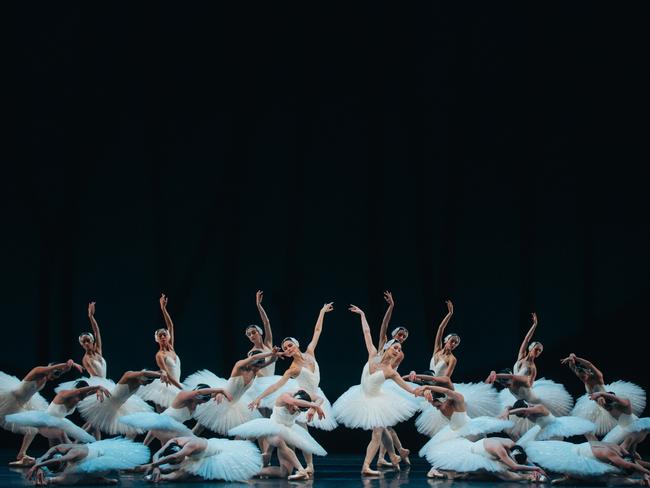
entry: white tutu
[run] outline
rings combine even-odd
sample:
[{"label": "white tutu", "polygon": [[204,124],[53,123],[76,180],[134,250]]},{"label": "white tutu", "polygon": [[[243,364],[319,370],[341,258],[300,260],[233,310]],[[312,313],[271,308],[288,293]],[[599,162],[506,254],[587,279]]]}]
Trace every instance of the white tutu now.
[{"label": "white tutu", "polygon": [[289,426],[276,422],[269,418],[260,418],[245,423],[230,430],[229,435],[249,439],[255,439],[267,437],[278,436],[284,440],[288,446],[300,449],[301,451],[321,456],[325,456],[327,453],[309,433],[306,429],[296,424]]},{"label": "white tutu", "polygon": [[144,445],[122,438],[114,438],[112,439],[100,440],[87,445],[89,452],[87,457],[77,463],[72,463],[66,468],[65,473],[99,473],[119,470],[130,469],[149,462],[150,456],[149,449]]},{"label": "white tutu", "polygon": [[523,446],[530,461],[548,471],[570,475],[576,477],[594,477],[612,473],[619,473],[618,469],[611,465],[598,460],[592,455],[590,443],[586,442],[581,444],[574,444],[562,441],[533,441]]},{"label": "white tutu", "polygon": [[139,388],[136,394],[142,399],[146,401],[150,401],[165,408],[170,407],[177,394],[182,390],[174,385],[162,383],[160,379],[156,379],[151,383]]},{"label": "white tutu", "polygon": [[504,465],[488,455],[481,454],[481,452],[485,453],[482,443],[483,439],[473,442],[465,438],[457,438],[444,443],[440,443],[430,449],[427,455],[427,459],[432,465],[438,469],[449,470],[464,473],[470,473],[478,471],[497,472],[505,471]]},{"label": "white tutu", "polygon": [[323,401],[320,405],[325,417],[321,420],[316,413],[311,421],[307,423],[307,412],[303,412],[297,419],[297,422],[309,425],[309,426],[323,430],[330,431],[334,430],[338,425],[336,421],[332,406],[330,402],[326,397],[322,390],[318,387],[317,394]]},{"label": "white tutu", "polygon": [[175,436],[189,436],[193,435],[191,429],[174,419],[168,415],[151,412],[139,412],[119,417],[118,421],[135,429],[146,431],[160,431],[169,433]]},{"label": "white tutu", "polygon": [[50,432],[49,429],[60,430],[64,432],[70,437],[82,443],[91,443],[95,441],[94,437],[66,418],[57,417],[45,412],[39,411],[27,411],[8,415],[5,419],[8,424],[14,424],[20,427],[28,427],[41,429],[41,434],[49,438],[54,438],[58,437],[58,432]]},{"label": "white tutu", "polygon": [[435,435],[443,428],[448,425],[449,421],[438,409],[425,400],[425,404],[421,407],[421,412],[415,420],[415,425],[418,432],[429,437],[433,437]]},{"label": "white tutu", "polygon": [[61,383],[54,389],[55,393],[59,393],[65,390],[75,389],[76,388],[75,384],[79,381],[85,381],[91,386],[102,386],[110,391],[114,387],[116,383],[112,380],[102,377],[93,376],[89,377],[81,377],[75,380]]},{"label": "white tutu", "polygon": [[255,445],[248,441],[211,438],[207,439],[208,445],[206,451],[197,456],[189,456],[181,463],[180,468],[189,473],[207,480],[241,481],[246,480],[260,472],[263,466],[261,454],[259,450]]},{"label": "white tutu", "polygon": [[143,430],[129,426],[120,422],[119,418],[123,416],[138,412],[149,412],[153,411],[152,407],[140,398],[130,393],[127,385],[123,384],[118,384],[111,390],[111,396],[100,401],[93,395],[86,398],[79,403],[77,408],[83,418],[87,421],[94,427],[109,435],[131,435],[140,434],[144,432]]},{"label": "white tutu", "polygon": [[[271,394],[263,398],[260,403],[260,407],[264,408],[273,409],[276,401],[282,394],[289,392],[293,393],[301,388],[295,379],[289,379],[287,383]],[[273,385],[283,377],[278,375],[274,375],[272,376],[256,377],[254,382],[249,391],[251,396],[255,398],[264,392],[269,387]]]},{"label": "white tutu", "polygon": [[538,441],[562,438],[587,434],[587,433],[594,432],[596,427],[594,423],[583,418],[571,416],[565,416],[563,417],[555,417],[551,422],[546,425],[542,426],[541,430],[537,436]]},{"label": "white tutu", "polygon": [[[22,391],[29,387],[33,388],[34,382],[22,382],[16,377],[0,371],[0,426],[13,432],[20,433],[36,433],[34,429],[27,428],[16,424],[8,425],[5,422],[5,415],[21,412],[37,410],[38,411],[45,411],[48,406],[48,402],[37,392],[31,393],[28,391]],[[14,392],[19,392],[18,397]],[[29,398],[23,399],[24,396]]]},{"label": "white tutu", "polygon": [[196,407],[193,417],[202,425],[219,434],[226,435],[232,428],[261,416],[258,410],[249,411],[248,406],[255,398],[251,390],[257,379],[254,379],[250,387],[244,386],[241,377],[234,377],[228,380],[219,377],[207,370],[202,370],[191,375],[185,380],[185,384],[188,388],[192,388],[201,383],[206,384],[213,388],[223,388],[229,390],[233,398],[231,402],[224,398],[221,403],[211,400]]},{"label": "white tutu", "polygon": [[623,442],[627,436],[631,434],[650,430],[650,418],[646,417],[640,419],[635,415],[621,414],[616,425],[602,440],[604,442],[609,442],[619,444]]},{"label": "white tutu", "polygon": [[[584,418],[595,423],[597,427],[595,434],[601,436],[605,435],[616,426],[617,422],[615,418],[595,401],[590,399],[588,393],[579,397],[570,415]],[[638,416],[642,413],[645,408],[646,402],[646,395],[644,390],[634,383],[623,381],[616,381],[608,385],[605,385],[605,390],[613,392],[618,396],[630,400],[633,413]]]}]

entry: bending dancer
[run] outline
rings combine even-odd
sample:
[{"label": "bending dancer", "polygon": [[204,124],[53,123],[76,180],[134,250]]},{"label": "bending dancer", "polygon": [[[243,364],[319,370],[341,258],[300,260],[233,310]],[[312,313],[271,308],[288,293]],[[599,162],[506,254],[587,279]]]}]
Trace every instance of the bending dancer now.
[{"label": "bending dancer", "polygon": [[616,396],[630,400],[633,413],[638,416],[644,411],[646,403],[646,395],[644,389],[635,384],[625,381],[616,381],[605,386],[603,373],[589,361],[572,353],[560,361],[569,367],[584,384],[587,393],[578,398],[571,414],[594,422],[597,427],[595,434],[599,436],[603,436],[616,426],[616,420],[602,407],[596,401],[590,400],[589,395],[596,392],[613,392]]},{"label": "bending dancer", "polygon": [[[409,386],[391,366],[395,359],[401,353],[401,344],[397,341],[386,343],[381,353],[374,347],[369,326],[363,311],[352,304],[349,309],[360,316],[362,329],[368,354],[368,361],[362,370],[361,384],[351,387],[335,402],[333,410],[338,421],[349,428],[361,428],[365,430],[372,430],[372,439],[367,448],[361,472],[365,476],[377,476],[381,472],[370,469],[370,464],[377,453],[385,428],[394,425],[411,417],[418,408],[415,404],[393,390],[383,387],[386,380],[391,379],[408,392],[415,395],[418,391]],[[386,435],[386,445],[394,468],[399,470],[400,457],[395,455],[391,437]]]},{"label": "bending dancer", "polygon": [[175,397],[183,387],[180,382],[181,368],[181,362],[179,357],[175,351],[175,331],[173,322],[167,308],[168,298],[162,293],[159,301],[166,328],[157,329],[154,334],[155,340],[159,346],[159,350],[155,355],[156,363],[160,370],[165,372],[168,379],[168,383],[164,383],[158,380],[154,381],[145,387],[140,389],[138,395],[145,400],[152,401],[159,412],[170,406]]},{"label": "bending dancer", "polygon": [[[229,435],[252,439],[265,439],[278,450],[279,467],[268,467],[259,472],[260,476],[279,477],[286,477],[291,480],[307,479],[311,476],[302,466],[292,448],[299,448],[302,452],[324,456],[328,453],[315,441],[305,428],[298,426],[295,422],[300,413],[309,411],[309,415],[316,414],[323,418],[324,414],[319,404],[313,402],[309,394],[302,389],[292,394],[286,392],[278,398],[271,417],[255,419],[230,430]],[[298,471],[292,475],[294,469]]]},{"label": "bending dancer", "polygon": [[[105,477],[112,471],[131,469],[137,466],[148,462],[150,454],[149,449],[141,444],[122,438],[115,438],[95,442],[88,444],[60,444],[48,450],[26,474],[27,479],[33,480],[36,485],[58,484],[63,485],[86,484],[117,484],[118,480]],[[42,467],[63,467],[63,471],[58,475],[51,477],[46,477]]]},{"label": "bending dancer", "polygon": [[624,444],[626,448],[635,453],[637,444],[644,440],[650,430],[650,418],[646,417],[642,418],[638,418],[632,411],[631,401],[625,398],[619,397],[611,392],[595,392],[590,395],[590,399],[595,401],[612,415],[616,419],[617,424],[602,440],[605,442],[617,444]]},{"label": "bending dancer", "polygon": [[[491,384],[498,380],[506,387],[499,394],[502,412],[517,400],[524,400],[530,404],[543,403],[554,416],[565,416],[569,414],[573,404],[572,396],[565,390],[564,386],[543,378],[536,381],[537,371],[535,361],[541,354],[544,346],[538,341],[531,341],[538,324],[537,316],[534,312],[532,315],[533,323],[520,346],[517,359],[512,372],[501,373],[491,372],[486,381]],[[517,419],[514,428],[510,431],[511,435],[518,437],[532,427],[532,423],[524,419]]]},{"label": "bending dancer", "polygon": [[[261,454],[255,445],[248,441],[212,438],[208,439],[192,436],[171,438],[153,457],[153,462],[144,467],[153,471],[147,479],[154,482],[165,481],[178,481],[194,477],[209,480],[240,481],[246,480],[257,474],[262,468]],[[167,464],[179,468],[168,474],[161,474],[159,466]]]},{"label": "bending dancer", "polygon": [[6,415],[32,410],[45,411],[48,406],[47,401],[38,393],[45,385],[49,381],[57,379],[64,373],[75,367],[80,373],[84,369],[70,358],[67,362],[45,366],[38,366],[34,368],[24,377],[22,381],[14,376],[0,372],[0,424],[4,429],[23,434],[23,440],[15,461],[10,462],[10,466],[29,466],[33,464],[34,458],[26,455],[27,451],[37,433],[36,429],[9,425],[5,421]]},{"label": "bending dancer", "polygon": [[211,388],[205,384],[200,384],[191,390],[183,390],[178,393],[171,406],[161,413],[149,412],[139,412],[120,417],[119,421],[134,428],[148,431],[143,443],[148,446],[154,439],[158,439],[162,446],[171,438],[179,436],[187,436],[192,435],[192,431],[184,423],[192,418],[197,406],[214,399],[219,403],[224,398],[232,402],[232,396],[225,388]]},{"label": "bending dancer", "polygon": [[252,396],[249,391],[255,380],[257,373],[271,363],[277,360],[282,354],[278,348],[274,348],[269,352],[257,351],[252,355],[235,363],[228,380],[218,377],[213,373],[207,370],[203,370],[193,374],[184,381],[188,387],[194,387],[201,384],[207,385],[211,388],[224,388],[229,394],[232,400],[225,402],[221,402],[222,395],[216,395],[215,401],[202,404],[197,407],[194,416],[198,423],[194,430],[195,435],[201,433],[204,427],[223,435],[227,435],[230,429],[255,418],[260,416],[259,412],[252,411],[247,408]]},{"label": "bending dancer", "polygon": [[[282,389],[291,379],[295,379],[295,384],[299,388],[305,390],[315,402],[320,404],[325,416],[321,419],[312,415],[307,420],[307,413],[302,414],[297,420],[299,424],[310,426],[325,430],[333,430],[337,425],[332,412],[332,406],[319,386],[320,380],[320,369],[315,356],[315,352],[322,330],[325,314],[333,310],[333,303],[325,303],[321,309],[315,326],[312,339],[304,352],[300,351],[298,340],[292,337],[285,338],[281,344],[284,356],[292,358],[292,363],[279,380],[261,393],[248,407],[252,409],[258,408],[262,399],[277,392],[283,393],[288,390]],[[306,471],[311,475],[314,471],[312,454],[306,452],[304,454],[307,465]],[[290,391],[296,391],[292,387]]]}]

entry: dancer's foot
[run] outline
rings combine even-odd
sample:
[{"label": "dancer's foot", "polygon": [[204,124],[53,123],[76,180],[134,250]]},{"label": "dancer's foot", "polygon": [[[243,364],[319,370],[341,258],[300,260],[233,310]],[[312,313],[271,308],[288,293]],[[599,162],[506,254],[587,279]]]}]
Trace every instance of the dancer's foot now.
[{"label": "dancer's foot", "polygon": [[33,466],[35,462],[35,458],[32,457],[27,455],[25,455],[21,457],[14,461],[8,462],[9,466],[16,467],[29,467]]},{"label": "dancer's foot", "polygon": [[314,466],[312,463],[308,463],[305,469],[305,471],[309,476],[310,478],[313,477],[314,471]]},{"label": "dancer's foot", "polygon": [[289,475],[287,479],[292,481],[299,480],[305,480],[309,479],[309,475],[306,470],[300,470],[295,473],[296,474],[290,475]]},{"label": "dancer's foot", "polygon": [[410,450],[405,448],[399,448],[398,451],[401,458],[401,461],[409,465],[411,464],[409,457],[410,453]]},{"label": "dancer's foot", "polygon": [[382,473],[380,471],[372,470],[369,465],[363,465],[362,467],[361,474],[364,476],[381,476]]},{"label": "dancer's foot", "polygon": [[569,477],[567,476],[563,476],[559,478],[557,478],[551,481],[551,484],[560,484],[565,482],[569,480]]},{"label": "dancer's foot", "polygon": [[445,477],[445,475],[436,469],[435,468],[431,468],[427,474],[427,477],[430,478],[440,478],[444,479]]},{"label": "dancer's foot", "polygon": [[376,464],[378,469],[379,468],[388,468],[392,467],[392,464],[390,462],[383,458],[380,459],[379,458]]},{"label": "dancer's foot", "polygon": [[393,453],[392,452],[389,456],[391,460],[391,465],[393,470],[397,471],[401,471],[400,466],[401,457]]}]

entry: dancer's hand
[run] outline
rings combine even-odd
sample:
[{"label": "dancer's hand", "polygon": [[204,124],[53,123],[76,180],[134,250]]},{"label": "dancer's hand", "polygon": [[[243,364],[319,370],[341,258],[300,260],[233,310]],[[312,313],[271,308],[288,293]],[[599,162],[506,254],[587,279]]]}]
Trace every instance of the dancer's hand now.
[{"label": "dancer's hand", "polygon": [[34,465],[26,472],[25,477],[28,480],[32,480],[40,469],[40,468],[35,465]]},{"label": "dancer's hand", "polygon": [[161,294],[161,296],[159,299],[160,306],[162,310],[166,309],[167,303],[168,303],[168,299],[165,294]]},{"label": "dancer's hand", "polygon": [[394,300],[390,291],[385,291],[384,294],[384,298],[388,304],[390,306],[394,306]]},{"label": "dancer's hand", "polygon": [[314,418],[314,414],[318,414],[318,418],[321,419],[325,418],[325,416],[324,412],[320,406],[315,406],[310,408],[307,414],[307,418],[309,422],[310,421]]},{"label": "dancer's hand", "polygon": [[161,371],[160,380],[163,383],[167,385],[171,385],[171,381],[166,371]]},{"label": "dancer's hand", "polygon": [[100,386],[97,390],[96,392],[96,396],[98,400],[98,401],[103,402],[104,398],[109,398],[111,395],[110,391],[104,387]]},{"label": "dancer's hand", "polygon": [[538,318],[536,313],[534,312],[530,315],[532,316],[533,324],[533,325],[537,325],[538,323]]},{"label": "dancer's hand", "polygon": [[161,472],[159,467],[155,467],[157,468],[154,468],[151,474],[151,479],[150,477],[151,482],[157,483],[161,481]]},{"label": "dancer's hand", "polygon": [[506,409],[500,414],[498,418],[500,419],[507,420],[509,419],[509,413],[510,407],[506,407]]},{"label": "dancer's hand", "polygon": [[321,311],[325,313],[331,312],[333,309],[333,302],[328,302],[330,303],[325,303],[322,308]]},{"label": "dancer's hand", "polygon": [[496,375],[497,375],[496,371],[491,371],[488,377],[486,378],[485,383],[492,384],[496,381]]},{"label": "dancer's hand", "polygon": [[83,373],[84,369],[82,365],[73,362],[72,366],[80,373]]},{"label": "dancer's hand", "polygon": [[561,360],[561,364],[565,364],[569,363],[571,364],[575,364],[575,359],[576,357],[574,353],[570,353],[568,357],[564,358]]},{"label": "dancer's hand", "polygon": [[448,309],[448,313],[451,315],[453,315],[454,311],[454,307],[452,301],[450,300],[446,300],[446,304]]},{"label": "dancer's hand", "polygon": [[263,292],[262,290],[258,290],[256,293],[256,303],[259,307],[262,303],[263,297]]},{"label": "dancer's hand", "polygon": [[214,394],[213,398],[216,403],[219,404],[223,401],[224,397],[223,393],[218,393]]},{"label": "dancer's hand", "polygon": [[424,396],[426,389],[423,387],[419,387],[414,390],[414,395],[419,397]]},{"label": "dancer's hand", "polygon": [[429,390],[425,390],[423,396],[428,402],[432,402],[433,400],[433,396],[431,391]]},{"label": "dancer's hand", "polygon": [[231,393],[225,390],[222,393],[223,397],[230,402],[233,400],[233,397]]},{"label": "dancer's hand", "polygon": [[365,315],[363,311],[358,307],[354,305],[350,304],[349,309],[349,311],[361,315]]},{"label": "dancer's hand", "polygon": [[417,379],[417,375],[415,371],[411,371],[408,376],[409,381],[411,382],[415,382]]},{"label": "dancer's hand", "polygon": [[89,302],[88,307],[88,317],[91,318],[94,316],[95,312],[95,306],[96,302],[92,301],[94,302]]},{"label": "dancer's hand", "polygon": [[249,403],[248,408],[252,411],[258,409],[261,401],[260,399],[256,399]]}]

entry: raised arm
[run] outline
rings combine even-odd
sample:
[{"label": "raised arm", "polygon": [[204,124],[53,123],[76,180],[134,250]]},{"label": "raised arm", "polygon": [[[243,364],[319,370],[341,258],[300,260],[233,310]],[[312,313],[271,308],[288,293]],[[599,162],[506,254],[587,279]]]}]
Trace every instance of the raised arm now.
[{"label": "raised arm", "polygon": [[362,330],[364,337],[365,342],[369,357],[373,357],[377,355],[377,350],[373,344],[369,325],[365,316],[365,314],[361,309],[354,305],[350,305],[349,310],[356,314],[360,315],[361,320]]},{"label": "raised arm", "polygon": [[388,339],[387,334],[388,327],[391,320],[392,314],[394,307],[394,300],[390,291],[384,291],[384,298],[388,304],[388,306],[381,324],[378,347],[381,350]]},{"label": "raised arm", "polygon": [[91,325],[95,340],[95,351],[101,355],[102,355],[102,343],[100,331],[98,324],[94,316],[95,312],[95,301],[88,303],[88,317]]},{"label": "raised arm", "polygon": [[523,359],[528,353],[528,346],[538,325],[538,321],[536,313],[531,313],[533,322],[531,327],[525,337],[519,349],[518,359]]},{"label": "raised arm", "polygon": [[324,315],[329,312],[333,310],[333,302],[325,303],[319,312],[318,318],[314,328],[314,333],[311,341],[308,345],[306,349],[307,354],[315,355],[315,349],[318,343],[322,330],[324,319]]},{"label": "raised arm", "polygon": [[444,346],[443,341],[445,330],[454,312],[453,304],[450,299],[444,303],[446,303],[448,309],[448,313],[442,320],[438,327],[435,339],[434,348],[434,354],[440,351]]},{"label": "raised arm", "polygon": [[270,322],[268,317],[262,305],[263,291],[259,290],[256,293],[256,305],[260,315],[263,324],[264,330],[264,344],[268,347],[273,347],[272,332]]},{"label": "raised arm", "polygon": [[620,397],[614,394],[607,392],[594,392],[589,395],[589,399],[597,401],[600,398],[614,402],[624,407],[631,408],[631,402],[626,398]]},{"label": "raised arm", "polygon": [[195,450],[187,443],[183,445],[181,449],[175,453],[167,456],[161,457],[161,455],[170,444],[174,443],[178,443],[178,438],[172,438],[166,443],[161,447],[161,449],[154,454],[154,461],[150,465],[150,467],[157,467],[163,464],[165,464],[171,461],[179,461],[191,454]]},{"label": "raised arm", "polygon": [[319,413],[319,418],[325,418],[321,407],[321,403],[316,402],[312,401],[311,402],[293,397],[293,396],[287,393],[288,394],[283,395],[282,401],[286,404],[295,406],[299,408],[310,408],[314,410]]},{"label": "raised arm", "polygon": [[170,336],[169,341],[173,349],[175,347],[174,338],[175,340],[174,331],[174,325],[170,315],[167,310],[168,299],[165,294],[161,294],[161,296],[159,300],[161,309],[166,326]]}]

